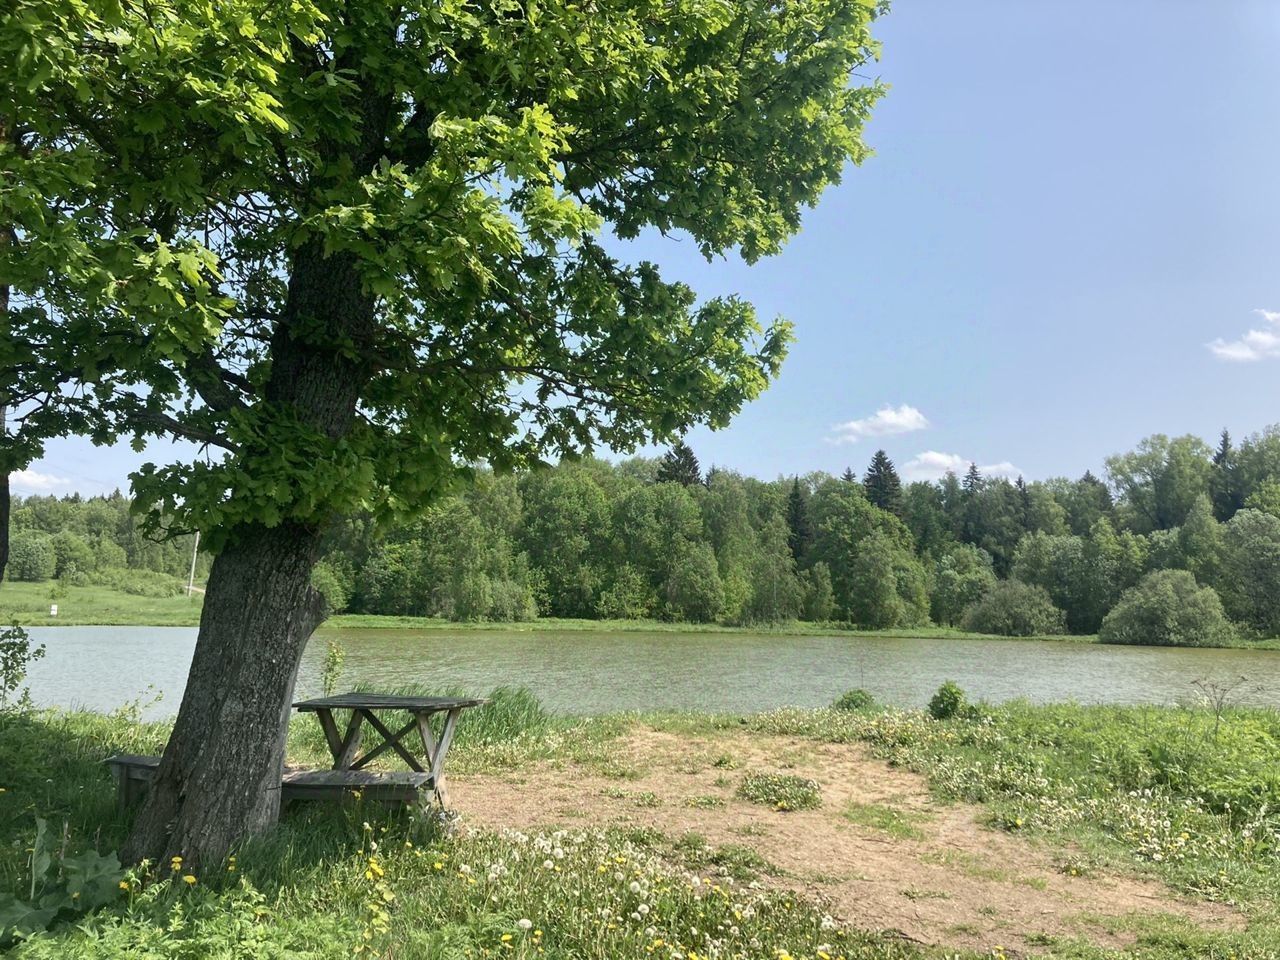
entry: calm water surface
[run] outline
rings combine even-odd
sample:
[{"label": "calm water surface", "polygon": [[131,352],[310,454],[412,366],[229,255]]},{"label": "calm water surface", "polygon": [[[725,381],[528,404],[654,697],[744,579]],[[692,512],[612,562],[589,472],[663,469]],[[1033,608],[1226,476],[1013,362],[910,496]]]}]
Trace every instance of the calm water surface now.
[{"label": "calm water surface", "polygon": [[[1280,708],[1280,652],[1120,647],[1062,642],[673,633],[373,629],[321,631],[308,646],[299,676],[299,694],[317,693],[326,637],[338,636],[347,651],[341,686],[365,682],[387,685],[411,682],[484,693],[499,685],[527,686],[552,710],[579,713],[667,709],[749,712],[784,706],[824,706],[850,687],[864,687],[885,703],[921,706],[945,679],[957,681],[971,696],[994,701],[1022,698],[1043,702],[1073,699],[1083,703],[1175,703],[1194,699],[1193,680],[1249,678],[1240,701]],[[32,627],[32,637],[47,646],[47,657],[32,668],[29,685],[37,703],[107,710],[160,693],[162,700],[146,709],[154,717],[177,711],[196,636],[195,628],[145,627]]]}]

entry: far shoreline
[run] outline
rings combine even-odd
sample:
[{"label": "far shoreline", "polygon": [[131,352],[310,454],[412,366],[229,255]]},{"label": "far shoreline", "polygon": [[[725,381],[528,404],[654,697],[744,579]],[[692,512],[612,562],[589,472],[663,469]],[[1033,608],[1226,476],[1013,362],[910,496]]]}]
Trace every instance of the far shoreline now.
[{"label": "far shoreline", "polygon": [[[707,634],[795,637],[818,636],[870,639],[933,639],[1030,641],[1101,645],[1096,635],[1049,635],[1018,637],[973,633],[954,628],[933,626],[870,630],[828,623],[797,622],[748,626],[644,620],[599,620],[548,618],[515,622],[456,622],[438,618],[357,614],[339,614],[328,619],[316,632],[323,633],[347,630],[401,630],[459,632],[659,633],[672,635]],[[136,596],[100,587],[70,587],[54,598],[48,583],[6,583],[0,586],[0,623],[31,627],[114,626],[196,627],[200,621],[200,598],[175,597],[153,598]],[[1280,637],[1253,642],[1245,641],[1214,647],[1180,647],[1175,649],[1221,649],[1280,650]],[[49,616],[50,605],[58,604],[58,616]]]}]

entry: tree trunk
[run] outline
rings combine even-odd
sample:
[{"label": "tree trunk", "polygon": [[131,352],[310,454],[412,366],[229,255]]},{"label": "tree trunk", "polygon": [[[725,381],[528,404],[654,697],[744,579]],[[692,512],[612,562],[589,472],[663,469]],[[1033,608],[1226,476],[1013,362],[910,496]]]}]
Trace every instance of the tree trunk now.
[{"label": "tree trunk", "polygon": [[316,531],[294,526],[267,529],[259,526],[240,531],[235,543],[214,558],[195,653],[179,713],[156,778],[123,854],[129,862],[146,858],[162,864],[174,855],[183,856],[186,870],[221,859],[239,839],[270,827],[278,816],[286,730],[296,672],[305,643],[321,619],[319,597],[310,586],[310,574],[317,557],[320,538]]},{"label": "tree trunk", "polygon": [[[175,725],[154,781],[122,854],[127,863],[147,859],[164,864],[173,856],[183,856],[184,870],[219,861],[241,840],[272,825],[278,814],[286,730],[297,666],[307,639],[321,620],[321,596],[309,586],[327,517],[317,517],[270,527],[247,523],[231,531],[228,546],[216,556],[210,573],[193,662]],[[300,251],[294,261],[285,311],[270,343],[271,374],[265,388],[265,403],[288,409],[308,426],[337,439],[349,432],[369,370],[341,349],[342,340],[361,342],[372,330],[373,302],[362,292],[352,257],[340,254],[326,258],[314,244]]]}]

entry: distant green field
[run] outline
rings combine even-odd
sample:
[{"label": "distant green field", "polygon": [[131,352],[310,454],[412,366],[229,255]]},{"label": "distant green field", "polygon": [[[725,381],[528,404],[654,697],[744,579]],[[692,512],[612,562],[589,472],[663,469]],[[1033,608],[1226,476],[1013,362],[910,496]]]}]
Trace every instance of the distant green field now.
[{"label": "distant green field", "polygon": [[[199,623],[203,594],[158,598],[138,596],[107,587],[97,586],[55,588],[54,581],[32,583],[24,582],[5,582],[0,585],[0,623],[33,626],[79,625],[126,625],[193,626]],[[57,604],[58,616],[49,616],[51,604]]]}]

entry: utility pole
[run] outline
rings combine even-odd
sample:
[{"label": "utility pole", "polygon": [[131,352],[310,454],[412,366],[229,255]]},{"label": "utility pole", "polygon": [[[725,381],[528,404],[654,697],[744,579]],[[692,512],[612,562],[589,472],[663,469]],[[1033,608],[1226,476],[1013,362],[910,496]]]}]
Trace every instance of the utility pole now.
[{"label": "utility pole", "polygon": [[190,569],[187,594],[189,600],[193,593],[194,576],[196,565],[200,535],[198,529],[195,534],[195,539],[191,564]]}]

